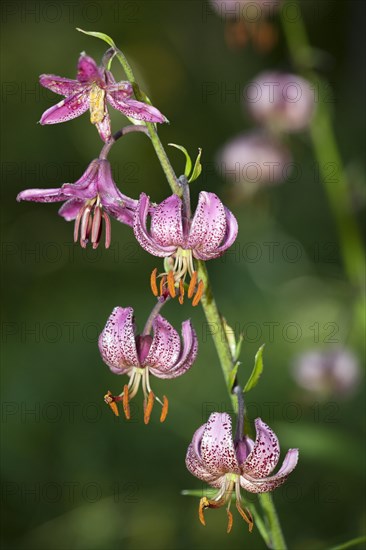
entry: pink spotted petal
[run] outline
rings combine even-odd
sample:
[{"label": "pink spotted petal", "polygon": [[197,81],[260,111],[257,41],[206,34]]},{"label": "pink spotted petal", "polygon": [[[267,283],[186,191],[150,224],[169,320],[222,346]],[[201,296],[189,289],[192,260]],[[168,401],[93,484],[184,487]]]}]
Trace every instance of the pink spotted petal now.
[{"label": "pink spotted petal", "polygon": [[84,203],[84,201],[83,200],[75,199],[70,199],[62,205],[58,212],[59,215],[63,217],[66,221],[70,221],[75,219]]},{"label": "pink spotted petal", "polygon": [[187,247],[194,250],[194,255],[202,253],[207,254],[215,253],[217,249],[223,240],[226,233],[227,227],[225,208],[221,201],[214,193],[206,192],[199,193],[199,201],[193,218],[188,240]]},{"label": "pink spotted petal", "polygon": [[116,101],[124,101],[129,98],[130,98],[133,93],[133,88],[132,84],[128,81],[121,81],[116,83],[112,74],[108,71],[106,71],[107,87],[107,92],[113,94],[112,98]]},{"label": "pink spotted petal", "polygon": [[181,345],[179,335],[172,325],[164,318],[160,315],[158,315],[153,322],[153,339],[147,356],[142,365],[156,370],[169,371],[177,362],[180,352]]},{"label": "pink spotted petal", "polygon": [[137,206],[136,209],[133,228],[135,236],[142,248],[154,256],[163,257],[171,256],[176,250],[176,246],[161,246],[149,233],[147,229],[147,218],[149,211],[151,208],[149,198],[146,194],[142,193]]},{"label": "pink spotted petal", "polygon": [[110,368],[113,373],[118,374],[124,374],[132,367],[140,367],[136,348],[135,333],[135,326],[133,312],[131,307],[124,308],[120,307],[116,307],[110,316],[99,338],[98,345],[103,360]]},{"label": "pink spotted petal", "polygon": [[189,472],[199,479],[211,485],[211,486],[219,488],[224,480],[222,476],[218,476],[214,475],[205,468],[205,464],[203,462],[195,452],[191,443],[188,448],[185,461],[187,469],[189,470]]},{"label": "pink spotted petal", "polygon": [[166,117],[156,108],[148,104],[135,100],[127,98],[125,99],[121,99],[121,92],[107,92],[107,101],[116,109],[123,113],[125,116],[148,122],[162,123],[167,122]]},{"label": "pink spotted petal", "polygon": [[182,201],[178,196],[174,194],[163,201],[156,207],[151,217],[151,228],[150,230],[152,238],[162,247],[169,247],[173,246],[176,248],[184,245],[182,218]]},{"label": "pink spotted petal", "polygon": [[240,473],[239,465],[237,460],[232,437],[232,425],[230,416],[226,413],[212,413],[209,418],[202,436],[200,451],[201,458],[204,463],[207,470],[218,476],[227,473]]},{"label": "pink spotted petal", "polygon": [[98,80],[102,78],[102,75],[94,59],[84,53],[82,53],[79,58],[78,62],[77,73],[77,79],[79,82],[84,84],[93,82]]},{"label": "pink spotted petal", "polygon": [[242,474],[240,477],[240,483],[241,487],[250,492],[255,493],[259,493],[272,491],[281,485],[285,482],[289,474],[293,471],[297,464],[298,460],[298,449],[290,449],[287,453],[281,468],[275,475],[261,479],[257,479],[247,474]]},{"label": "pink spotted petal", "polygon": [[86,112],[89,107],[89,98],[88,94],[83,91],[74,94],[61,101],[44,112],[41,118],[40,122],[42,125],[47,124],[53,124],[65,122],[75,118]]},{"label": "pink spotted petal", "polygon": [[190,369],[194,362],[197,356],[198,346],[198,342],[196,334],[190,321],[189,320],[182,322],[183,349],[182,349],[177,361],[170,369],[164,364],[157,368],[151,368],[149,369],[151,373],[160,378],[166,379],[175,378],[182,375]]},{"label": "pink spotted petal", "polygon": [[46,203],[58,202],[62,201],[67,200],[67,195],[64,194],[62,188],[52,188],[50,189],[28,189],[21,192],[17,195],[17,201],[28,201]]},{"label": "pink spotted petal", "polygon": [[68,97],[78,92],[82,91],[82,85],[76,80],[61,77],[56,75],[50,74],[42,74],[39,78],[40,84],[44,87],[51,90],[52,92]]},{"label": "pink spotted petal", "polygon": [[280,454],[279,442],[274,432],[259,418],[255,419],[256,435],[256,439],[253,449],[245,461],[241,466],[243,475],[248,474],[252,477],[260,479],[269,475],[277,465]]},{"label": "pink spotted petal", "polygon": [[111,123],[109,114],[106,108],[104,117],[102,121],[96,124],[97,129],[100,136],[103,141],[106,142],[110,140],[111,136]]},{"label": "pink spotted petal", "polygon": [[234,215],[225,207],[226,219],[226,232],[221,245],[216,248],[213,252],[205,252],[199,248],[195,249],[193,253],[196,258],[206,261],[212,259],[216,258],[222,255],[234,242],[237,236],[238,232],[238,224],[236,219]]}]

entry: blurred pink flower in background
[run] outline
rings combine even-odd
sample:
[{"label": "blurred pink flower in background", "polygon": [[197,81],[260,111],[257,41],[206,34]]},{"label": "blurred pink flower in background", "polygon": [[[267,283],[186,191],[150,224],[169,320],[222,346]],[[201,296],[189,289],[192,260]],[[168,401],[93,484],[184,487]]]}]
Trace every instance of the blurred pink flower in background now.
[{"label": "blurred pink flower in background", "polygon": [[209,0],[212,7],[221,17],[226,19],[230,17],[236,18],[240,17],[247,18],[252,21],[261,17],[261,15],[266,15],[274,13],[278,8],[280,6],[281,0]]},{"label": "blurred pink flower in background", "polygon": [[318,351],[312,350],[301,355],[295,359],[292,372],[295,379],[299,385],[307,390],[320,394],[326,397],[330,395],[346,396],[353,393],[357,387],[361,376],[361,372],[359,362],[356,356],[350,350],[343,348],[338,348],[330,351]]},{"label": "blurred pink flower in background", "polygon": [[277,72],[263,72],[256,77],[251,83],[245,102],[254,120],[275,130],[293,132],[301,131],[309,126],[315,107],[315,97],[314,93],[309,82],[302,78],[296,75]]},{"label": "blurred pink flower in background", "polygon": [[292,159],[290,151],[286,147],[273,137],[263,132],[256,131],[249,133],[243,133],[238,135],[224,145],[217,155],[216,160],[216,167],[222,177],[236,184],[239,184],[245,194],[250,195],[263,186],[278,184],[282,182],[290,175],[292,167]]}]

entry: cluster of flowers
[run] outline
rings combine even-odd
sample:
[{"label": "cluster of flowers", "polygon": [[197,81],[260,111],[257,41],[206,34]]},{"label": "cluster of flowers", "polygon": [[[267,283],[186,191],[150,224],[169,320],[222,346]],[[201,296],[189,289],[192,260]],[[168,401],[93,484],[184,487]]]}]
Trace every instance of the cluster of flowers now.
[{"label": "cluster of flowers", "polygon": [[[46,111],[41,118],[41,124],[51,124],[72,119],[89,109],[91,121],[96,127],[105,144],[99,157],[91,162],[86,171],[76,183],[64,183],[60,188],[25,190],[18,195],[18,199],[38,202],[64,202],[58,213],[68,221],[74,220],[74,241],[85,247],[90,242],[95,249],[99,246],[104,226],[105,246],[109,247],[111,240],[111,227],[110,216],[132,228],[135,236],[141,247],[154,256],[164,258],[165,271],[159,275],[156,268],[151,275],[151,288],[157,300],[141,334],[136,335],[133,307],[115,307],[99,339],[99,349],[103,360],[114,374],[129,376],[129,381],[124,386],[120,395],[106,394],[104,400],[118,417],[121,403],[126,419],[130,418],[130,401],[137,393],[141,382],[144,398],[144,423],[149,423],[155,401],[161,405],[160,422],[164,421],[168,412],[168,399],[155,396],[150,385],[150,375],[167,380],[180,376],[191,368],[197,356],[198,346],[197,336],[189,319],[182,323],[182,343],[177,330],[159,313],[166,300],[177,298],[182,304],[186,292],[194,307],[205,293],[204,282],[199,279],[196,267],[197,261],[205,261],[219,257],[232,245],[237,236],[238,228],[236,219],[213,192],[200,192],[197,208],[192,216],[187,180],[180,177],[181,196],[174,194],[157,205],[143,192],[138,200],[125,196],[114,182],[107,155],[115,140],[130,131],[142,131],[146,126],[129,126],[112,136],[107,102],[130,118],[149,122],[162,123],[167,120],[155,107],[132,99],[133,89],[130,82],[115,82],[111,72],[103,66],[99,67],[92,58],[84,54],[79,58],[77,81],[50,75],[42,75],[39,83],[55,92],[64,95],[65,99]],[[244,511],[241,505],[240,487],[254,493],[270,491],[282,484],[296,465],[298,452],[294,449],[289,451],[278,473],[270,476],[279,459],[279,445],[275,434],[260,419],[256,420],[256,441],[243,434],[242,428],[233,442],[230,417],[226,414],[213,413],[207,422],[197,430],[188,449],[186,463],[190,472],[219,490],[215,499],[201,498],[199,510],[200,520],[204,523],[203,510],[207,507],[218,507],[228,502],[228,531],[232,524],[232,516],[229,510],[232,492],[235,487],[238,510],[251,529],[254,523],[249,511]]]},{"label": "cluster of flowers", "polygon": [[283,134],[300,132],[306,129],[309,125],[315,109],[315,95],[308,81],[296,75],[277,72],[265,72],[260,74],[252,81],[244,102],[253,120],[258,124],[259,128],[248,133],[241,133],[228,142],[219,152],[217,156],[217,168],[221,174],[229,179],[239,187],[242,193],[249,195],[256,191],[262,186],[282,183],[290,174],[293,167],[291,152],[284,142]]}]

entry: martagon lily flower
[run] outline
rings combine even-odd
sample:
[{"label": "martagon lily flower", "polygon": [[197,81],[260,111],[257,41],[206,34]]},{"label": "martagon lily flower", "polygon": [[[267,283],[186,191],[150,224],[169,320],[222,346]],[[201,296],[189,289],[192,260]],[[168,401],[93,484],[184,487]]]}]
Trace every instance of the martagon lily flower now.
[{"label": "martagon lily flower", "polygon": [[97,248],[101,238],[103,222],[105,226],[105,247],[109,248],[111,240],[111,227],[109,214],[121,222],[131,226],[133,222],[134,212],[138,202],[121,193],[113,180],[110,163],[105,159],[98,158],[92,161],[85,172],[79,180],[73,184],[65,183],[60,188],[42,189],[27,189],[18,194],[17,198],[18,202],[24,200],[43,203],[67,201],[59,210],[59,214],[68,221],[75,220],[74,231],[74,241],[77,242],[80,232],[80,244],[84,249],[90,240],[93,248]]},{"label": "martagon lily flower", "polygon": [[[160,418],[161,423],[165,420],[168,410],[168,399],[164,396],[162,401],[154,394],[150,386],[150,375],[165,379],[171,379],[182,375],[189,370],[197,356],[198,344],[196,334],[189,320],[182,322],[183,347],[178,334],[168,321],[160,315],[156,315],[150,323],[149,319],[141,336],[136,334],[133,308],[116,307],[110,316],[99,338],[99,349],[103,360],[113,373],[121,375],[127,374],[130,378],[129,383],[124,385],[123,392],[117,396],[113,396],[109,390],[105,397],[105,401],[111,408],[115,415],[119,415],[117,402],[122,402],[123,408],[126,418],[130,420],[130,410],[129,401],[136,395],[141,381],[144,397],[144,423],[148,424],[155,400],[161,404],[162,410]],[[153,331],[153,337],[149,333],[151,327]]]},{"label": "martagon lily flower", "polygon": [[243,519],[248,523],[250,533],[253,527],[253,520],[249,510],[243,510],[240,489],[242,488],[252,493],[270,492],[285,482],[288,476],[296,466],[298,459],[298,449],[290,449],[287,453],[280,469],[276,474],[270,475],[278,462],[280,454],[279,442],[273,431],[259,418],[255,419],[256,435],[255,442],[247,436],[236,437],[233,442],[231,418],[228,414],[215,412],[210,415],[208,422],[200,427],[195,433],[186,455],[186,466],[193,475],[206,482],[213,487],[218,488],[218,492],[213,499],[201,498],[199,506],[199,519],[205,526],[204,512],[205,508],[217,508],[227,504],[228,525],[227,532],[231,530],[233,519],[230,509],[232,493],[235,489],[236,497],[236,506]]},{"label": "martagon lily flower", "polygon": [[[160,292],[157,285],[157,268],[151,274],[151,287],[155,296],[169,293],[172,298],[179,294],[179,303],[183,303],[185,289],[184,284],[187,274],[191,277],[188,289],[188,299],[193,297],[192,305],[196,306],[199,302],[204,290],[204,284],[202,280],[198,280],[197,272],[194,267],[194,259],[207,260],[218,258],[232,245],[236,238],[238,230],[238,224],[233,214],[225,207],[216,194],[209,192],[200,192],[195,215],[191,216],[189,203],[174,194],[152,209],[150,204],[149,197],[142,192],[135,214],[134,227],[135,235],[142,248],[154,256],[166,258],[167,271],[161,274]],[[151,220],[150,231],[147,227],[147,215],[151,212]]]},{"label": "martagon lily flower", "polygon": [[40,84],[58,94],[64,95],[65,99],[61,101],[43,113],[40,124],[53,124],[68,121],[81,115],[89,109],[91,123],[96,125],[101,138],[106,142],[110,139],[111,135],[110,119],[107,108],[107,102],[128,117],[144,121],[162,123],[167,122],[166,117],[156,108],[148,104],[132,99],[133,87],[129,81],[121,81],[116,83],[111,72],[102,67],[98,67],[94,59],[82,53],[78,62],[77,80],[62,77],[51,74],[44,74],[40,76]]}]

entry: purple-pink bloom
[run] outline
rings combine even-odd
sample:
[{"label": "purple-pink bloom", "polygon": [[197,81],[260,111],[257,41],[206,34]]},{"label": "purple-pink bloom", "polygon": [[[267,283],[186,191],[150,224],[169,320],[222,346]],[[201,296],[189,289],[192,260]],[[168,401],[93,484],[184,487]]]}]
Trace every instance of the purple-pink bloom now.
[{"label": "purple-pink bloom", "polygon": [[[196,306],[203,292],[203,282],[197,280],[197,272],[194,267],[194,259],[207,261],[219,257],[232,245],[236,238],[238,230],[238,225],[235,217],[223,204],[215,193],[208,192],[200,192],[197,208],[193,217],[187,212],[187,207],[184,201],[174,194],[152,209],[149,198],[146,194],[142,193],[135,213],[134,226],[134,233],[142,248],[154,256],[167,258],[168,269],[166,273],[162,274],[161,295],[166,283],[171,297],[175,297],[177,287],[181,304],[184,293],[184,283],[188,272],[191,279],[188,290],[188,299],[192,298],[197,284],[197,292],[193,300],[192,304]],[[156,269],[152,276],[152,287],[154,294],[158,295],[156,280]],[[147,226],[148,213],[151,213],[151,219],[150,230]]]},{"label": "purple-pink bloom", "polygon": [[121,81],[116,83],[111,72],[102,67],[98,67],[94,59],[82,53],[78,62],[77,80],[65,78],[50,74],[40,75],[40,84],[58,94],[64,95],[65,99],[61,101],[43,113],[40,124],[53,124],[68,121],[81,115],[89,109],[91,123],[95,124],[103,141],[107,142],[111,136],[110,118],[107,108],[107,102],[128,117],[149,122],[163,123],[168,121],[158,109],[148,104],[132,99],[133,89],[132,84],[128,81]]},{"label": "purple-pink bloom", "polygon": [[253,526],[253,521],[249,511],[244,512],[241,503],[240,487],[252,493],[270,492],[285,482],[288,476],[295,469],[298,459],[298,449],[290,449],[287,453],[280,469],[276,474],[271,475],[278,462],[280,454],[279,442],[274,432],[259,418],[255,419],[256,435],[255,442],[247,436],[243,436],[238,440],[233,441],[231,418],[227,413],[211,413],[207,423],[201,426],[195,433],[186,455],[186,466],[193,475],[219,490],[215,497],[211,499],[204,497],[200,500],[199,513],[200,521],[205,525],[203,512],[205,508],[216,508],[228,503],[227,511],[228,515],[228,532],[231,528],[232,516],[230,511],[231,495],[235,488],[236,496],[236,506],[243,519],[248,523],[250,532]]},{"label": "purple-pink bloom", "polygon": [[67,201],[59,210],[59,214],[67,221],[75,220],[74,231],[74,241],[77,242],[80,232],[80,245],[85,248],[89,240],[96,249],[101,237],[103,222],[105,226],[105,245],[107,249],[110,245],[111,237],[111,227],[109,215],[121,222],[131,226],[133,222],[134,211],[138,202],[121,193],[113,180],[110,163],[104,159],[95,159],[89,165],[82,177],[75,183],[65,183],[60,188],[42,189],[27,189],[18,194],[17,198],[18,202],[23,200],[46,203]]},{"label": "purple-pink bloom", "polygon": [[150,385],[150,375],[165,379],[171,379],[182,375],[190,369],[197,356],[198,344],[197,337],[189,319],[182,323],[182,344],[178,333],[170,323],[161,315],[157,315],[152,322],[153,337],[144,332],[136,337],[136,329],[133,308],[115,307],[106,324],[99,338],[99,349],[103,360],[114,374],[123,375],[127,374],[130,378],[129,383],[124,385],[123,392],[118,396],[113,396],[110,391],[105,395],[105,400],[111,407],[114,413],[118,416],[118,409],[115,402],[122,401],[126,418],[130,418],[129,402],[136,394],[141,382],[144,396],[144,422],[148,424],[155,398],[162,406],[161,422],[165,420],[168,409],[168,399],[163,396],[163,403],[152,391]]}]

